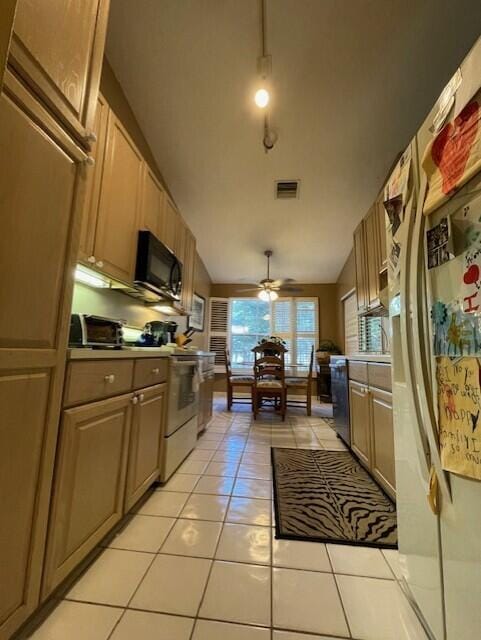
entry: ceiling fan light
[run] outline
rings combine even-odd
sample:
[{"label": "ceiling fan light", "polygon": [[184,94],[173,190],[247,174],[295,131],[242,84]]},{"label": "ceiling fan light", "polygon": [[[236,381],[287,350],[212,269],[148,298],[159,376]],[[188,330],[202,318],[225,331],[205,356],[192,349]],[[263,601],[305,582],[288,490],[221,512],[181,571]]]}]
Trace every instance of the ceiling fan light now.
[{"label": "ceiling fan light", "polygon": [[255,94],[254,99],[255,103],[259,108],[264,109],[268,105],[270,97],[269,92],[264,88],[259,88]]},{"label": "ceiling fan light", "polygon": [[260,292],[259,290],[258,297],[262,300],[268,302],[270,299],[269,293],[267,290],[263,289]]},{"label": "ceiling fan light", "polygon": [[277,300],[278,298],[279,297],[277,292],[272,290],[269,293],[270,300],[273,301]]}]

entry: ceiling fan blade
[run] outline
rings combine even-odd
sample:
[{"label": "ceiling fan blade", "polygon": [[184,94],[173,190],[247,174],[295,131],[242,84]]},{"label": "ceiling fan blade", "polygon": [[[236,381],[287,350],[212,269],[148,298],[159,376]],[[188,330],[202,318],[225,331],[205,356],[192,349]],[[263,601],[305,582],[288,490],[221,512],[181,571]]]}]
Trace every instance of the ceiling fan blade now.
[{"label": "ceiling fan blade", "polygon": [[261,287],[257,287],[255,288],[245,288],[235,290],[238,292],[246,292],[259,291],[263,288]]},{"label": "ceiling fan blade", "polygon": [[288,293],[302,293],[304,288],[287,285],[280,287],[280,291]]}]

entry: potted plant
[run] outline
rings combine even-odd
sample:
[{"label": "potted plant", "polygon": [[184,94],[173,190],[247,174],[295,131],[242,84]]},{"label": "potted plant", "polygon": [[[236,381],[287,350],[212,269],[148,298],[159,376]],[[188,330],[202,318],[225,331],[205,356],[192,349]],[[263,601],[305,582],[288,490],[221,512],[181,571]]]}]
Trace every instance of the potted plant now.
[{"label": "potted plant", "polygon": [[341,354],[340,348],[331,340],[320,340],[318,348],[316,351],[316,357],[319,363],[325,363],[329,362],[331,355],[336,355]]}]

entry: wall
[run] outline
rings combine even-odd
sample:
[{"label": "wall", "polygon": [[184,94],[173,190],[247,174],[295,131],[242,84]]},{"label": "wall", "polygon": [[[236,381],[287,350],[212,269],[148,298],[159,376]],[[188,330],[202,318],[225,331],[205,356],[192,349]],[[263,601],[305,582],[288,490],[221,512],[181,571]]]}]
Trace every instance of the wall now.
[{"label": "wall", "polygon": [[344,350],[344,323],[342,298],[350,291],[356,287],[356,273],[354,249],[352,249],[339,275],[336,285],[336,304],[337,328],[338,342],[343,352]]},{"label": "wall", "polygon": [[202,349],[207,350],[208,346],[209,316],[209,302],[211,287],[211,279],[207,270],[200,256],[197,253],[196,260],[195,273],[194,288],[194,292],[204,297],[206,301],[205,307],[204,332],[195,332],[192,337],[192,344]]}]

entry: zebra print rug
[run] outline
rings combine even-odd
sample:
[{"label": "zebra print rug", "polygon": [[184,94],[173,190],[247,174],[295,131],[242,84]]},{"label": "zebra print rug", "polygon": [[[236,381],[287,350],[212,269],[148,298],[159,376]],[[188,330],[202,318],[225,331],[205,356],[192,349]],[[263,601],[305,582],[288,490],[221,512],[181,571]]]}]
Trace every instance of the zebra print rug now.
[{"label": "zebra print rug", "polygon": [[395,506],[369,475],[348,451],[337,451],[279,448],[271,448],[272,459],[277,538],[324,542],[390,548],[397,548],[397,522]]}]

